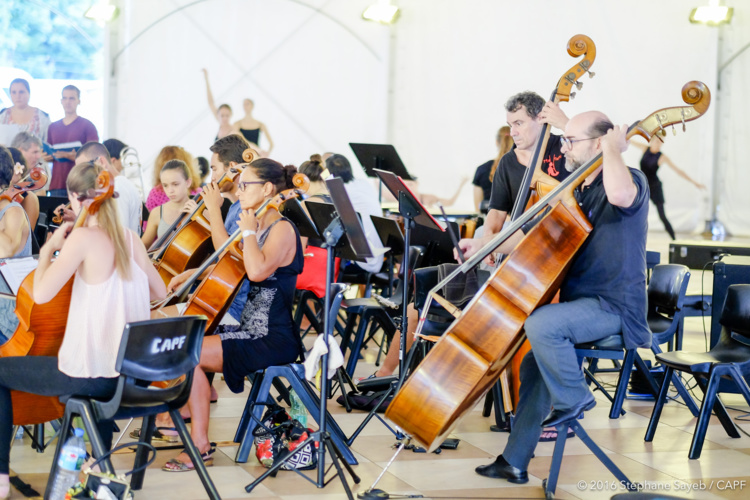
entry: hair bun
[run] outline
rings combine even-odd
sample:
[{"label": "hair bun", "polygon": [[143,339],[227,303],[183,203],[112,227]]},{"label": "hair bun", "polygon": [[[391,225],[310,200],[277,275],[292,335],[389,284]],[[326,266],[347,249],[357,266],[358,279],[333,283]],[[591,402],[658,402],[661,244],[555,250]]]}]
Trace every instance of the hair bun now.
[{"label": "hair bun", "polygon": [[284,180],[288,190],[294,187],[293,181],[292,180],[294,176],[297,172],[297,168],[293,165],[284,165],[283,168]]},{"label": "hair bun", "polygon": [[322,163],[322,156],[319,154],[312,154],[309,159],[311,162],[318,163]]}]

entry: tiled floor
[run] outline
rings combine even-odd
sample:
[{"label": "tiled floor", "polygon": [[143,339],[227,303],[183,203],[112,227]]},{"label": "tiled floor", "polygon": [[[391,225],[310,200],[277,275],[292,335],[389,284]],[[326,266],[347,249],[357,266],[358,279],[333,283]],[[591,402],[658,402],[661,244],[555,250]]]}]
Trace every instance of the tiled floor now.
[{"label": "tiled floor", "polygon": [[[712,420],[700,460],[690,461],[687,456],[695,420],[683,405],[673,402],[666,405],[654,442],[642,441],[653,403],[646,401],[626,400],[626,415],[616,420],[608,419],[608,403],[596,392],[599,405],[586,414],[582,424],[592,437],[631,480],[643,483],[653,492],[667,493],[680,498],[715,498],[742,499],[750,497],[750,437],[728,438],[717,421]],[[541,482],[547,477],[554,443],[540,443],[529,468],[530,482],[525,485],[513,485],[505,481],[485,478],[474,473],[475,466],[491,462],[504,446],[508,434],[488,432],[490,421],[476,408],[460,423],[453,436],[462,440],[457,450],[445,450],[439,455],[403,451],[377,486],[393,494],[420,494],[430,498],[544,498]],[[252,455],[247,465],[233,462],[237,445],[230,444],[247,394],[234,395],[219,381],[220,400],[212,407],[211,440],[230,445],[220,447],[210,473],[224,499],[296,499],[336,500],[346,498],[340,482],[334,479],[324,490],[317,488],[292,472],[282,472],[275,478],[268,478],[249,495],[243,487],[264,471]],[[567,442],[556,498],[602,499],[611,497],[613,477],[576,437]],[[365,491],[380,473],[392,455],[395,439],[381,423],[373,420],[351,447],[359,463],[354,469],[362,481],[357,485],[347,478],[355,493]],[[165,461],[176,455],[178,451],[162,451],[146,476],[144,489],[137,493],[137,498],[190,500],[207,498],[196,473],[166,473],[159,469]],[[40,492],[44,491],[51,452],[37,454],[31,451],[26,441],[15,443],[10,464],[20,478]],[[686,322],[685,349],[700,350],[705,346],[701,318],[689,318]],[[334,402],[329,409],[346,434],[350,434],[364,417],[358,413],[348,414]],[[743,422],[747,407],[741,398],[724,396],[724,401],[743,430],[750,433],[750,423]],[[662,262],[667,262],[668,241],[660,234],[652,233],[649,238],[649,248],[662,251]],[[358,375],[372,374],[376,351],[372,347],[358,366]],[[125,470],[132,462],[132,454],[122,454],[115,457],[116,466]],[[700,272],[694,272],[688,293],[700,293]],[[710,273],[704,278],[706,290],[710,290]]]}]

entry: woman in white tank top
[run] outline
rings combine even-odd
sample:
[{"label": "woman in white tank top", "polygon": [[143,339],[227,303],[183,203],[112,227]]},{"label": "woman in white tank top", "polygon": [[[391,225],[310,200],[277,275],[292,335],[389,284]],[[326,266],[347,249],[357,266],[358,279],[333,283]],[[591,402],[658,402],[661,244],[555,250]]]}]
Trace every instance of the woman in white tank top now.
[{"label": "woman in white tank top", "polygon": [[[10,389],[48,396],[71,395],[106,397],[114,392],[118,375],[114,368],[124,323],[149,319],[149,300],[165,298],[166,287],[148,258],[144,245],[133,231],[123,229],[119,222],[114,198],[103,202],[97,214],[89,216],[82,227],[72,230],[72,223],[64,223],[40,250],[39,264],[34,276],[34,301],[41,304],[52,300],[73,275],[74,281],[65,336],[57,358],[36,356],[0,358],[0,500],[9,498],[9,462],[12,413]],[[75,166],[66,181],[72,208],[77,215],[82,207],[78,195],[92,189],[101,169],[91,162]],[[112,422],[100,423],[100,431],[106,447],[111,444]],[[59,250],[59,256],[52,262],[53,254]]]}]

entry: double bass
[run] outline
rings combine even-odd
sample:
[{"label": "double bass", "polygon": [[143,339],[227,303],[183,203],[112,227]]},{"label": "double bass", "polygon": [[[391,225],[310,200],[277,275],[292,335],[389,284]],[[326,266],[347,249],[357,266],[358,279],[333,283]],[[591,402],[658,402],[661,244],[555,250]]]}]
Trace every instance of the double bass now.
[{"label": "double bass", "polygon": [[[151,257],[159,273],[166,285],[175,276],[188,269],[194,268],[201,264],[210,253],[213,247],[211,236],[211,225],[205,215],[206,207],[202,199],[192,214],[177,219],[164,234],[152,247],[156,249]],[[218,182],[219,188],[231,182],[241,173],[243,166],[253,161],[256,154],[253,149],[249,148],[244,151],[242,156],[245,163],[232,168],[229,172],[225,173]]]},{"label": "double bass", "polygon": [[[448,435],[466,411],[470,410],[495,382],[525,338],[523,327],[526,318],[538,307],[550,301],[557,291],[574,257],[593,228],[578,206],[574,193],[575,188],[602,165],[602,158],[600,154],[568,177],[455,271],[454,275],[464,272],[477,264],[524,224],[549,207],[549,211],[525,237],[479,291],[397,393],[386,411],[386,417],[430,450],[437,448]],[[682,98],[689,106],[660,109],[629,128],[628,139],[637,134],[648,140],[656,133],[663,133],[667,126],[694,120],[705,113],[710,103],[710,92],[702,82],[691,81],[682,88]],[[431,294],[446,284],[440,283]]]},{"label": "double bass", "polygon": [[[33,270],[22,282],[17,295],[15,313],[19,320],[19,324],[11,338],[0,347],[0,357],[11,356],[57,356],[66,328],[74,276],[67,282],[53,300],[43,304],[35,304],[33,297],[34,274]],[[40,396],[11,390],[14,425],[30,425],[42,423],[62,417],[64,408],[57,397]],[[96,213],[104,200],[113,196],[114,190],[114,181],[108,172],[104,171],[97,176],[95,189],[81,196],[82,207],[74,224],[74,229],[83,225],[89,215]]]},{"label": "double bass", "polygon": [[[543,172],[542,167],[551,131],[551,126],[544,122],[531,160],[520,187],[509,220],[514,221],[524,212],[558,184],[557,180]],[[579,79],[585,72],[591,77],[595,76],[591,69],[596,57],[596,47],[593,41],[587,35],[577,34],[568,41],[567,48],[568,54],[573,57],[584,56],[579,62],[563,73],[551,95],[549,100],[555,103],[566,102],[575,97],[574,87],[579,91],[583,85]],[[522,359],[531,348],[529,342],[524,342],[512,360],[509,369],[504,372],[503,378],[506,382],[503,388],[507,391],[504,395],[505,411],[511,411],[517,404],[519,396],[520,380],[518,376]]]}]

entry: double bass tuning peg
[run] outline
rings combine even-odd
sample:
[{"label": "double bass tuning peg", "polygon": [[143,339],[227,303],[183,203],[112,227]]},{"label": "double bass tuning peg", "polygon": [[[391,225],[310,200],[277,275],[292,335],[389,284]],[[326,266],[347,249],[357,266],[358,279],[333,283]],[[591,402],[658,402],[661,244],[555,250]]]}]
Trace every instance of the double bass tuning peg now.
[{"label": "double bass tuning peg", "polygon": [[576,95],[576,92],[571,92],[570,95],[570,99],[574,99]]},{"label": "double bass tuning peg", "polygon": [[573,84],[576,86],[577,90],[581,90],[583,83],[579,81],[577,81]]},{"label": "double bass tuning peg", "polygon": [[588,73],[589,77],[589,78],[593,78],[595,75],[595,73],[587,70],[586,72]]}]

